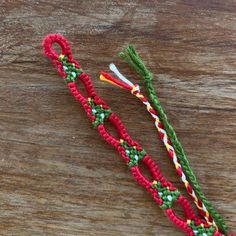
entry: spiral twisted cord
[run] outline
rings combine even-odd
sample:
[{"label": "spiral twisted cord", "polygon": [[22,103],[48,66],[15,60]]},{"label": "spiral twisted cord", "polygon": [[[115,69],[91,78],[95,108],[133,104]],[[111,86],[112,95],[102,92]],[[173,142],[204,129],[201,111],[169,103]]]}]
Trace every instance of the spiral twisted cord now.
[{"label": "spiral twisted cord", "polygon": [[196,194],[183,171],[183,168],[178,159],[174,148],[165,129],[164,129],[159,117],[156,112],[151,105],[148,100],[141,92],[140,87],[138,84],[134,84],[121,74],[117,68],[114,64],[110,64],[110,68],[116,75],[121,81],[113,77],[109,74],[105,72],[102,72],[100,79],[111,83],[128,90],[144,104],[147,110],[152,117],[156,128],[164,145],[165,146],[170,158],[171,158],[178,174],[179,175],[187,190],[187,191],[194,201],[196,205],[200,212],[204,212],[203,216],[209,224],[212,224],[217,227],[216,223],[215,222],[211,217],[208,212],[204,204],[200,201],[196,195]]},{"label": "spiral twisted cord", "polygon": [[132,66],[136,71],[144,80],[146,89],[148,93],[151,102],[152,102],[154,109],[158,112],[161,122],[163,123],[169,137],[173,145],[182,166],[184,172],[187,176],[193,188],[205,206],[208,211],[210,216],[214,219],[218,227],[227,235],[227,227],[223,219],[217,212],[212,205],[206,198],[204,194],[190,165],[189,161],[181,144],[171,124],[169,123],[168,118],[158,99],[158,97],[152,83],[153,78],[153,74],[149,71],[140,57],[133,46],[130,45],[118,55],[122,58]]}]

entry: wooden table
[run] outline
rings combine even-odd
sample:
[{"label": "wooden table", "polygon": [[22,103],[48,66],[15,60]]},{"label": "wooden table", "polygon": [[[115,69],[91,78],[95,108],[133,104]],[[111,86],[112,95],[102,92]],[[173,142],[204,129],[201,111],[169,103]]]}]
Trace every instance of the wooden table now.
[{"label": "wooden table", "polygon": [[130,43],[134,44],[149,67],[155,75],[154,84],[160,99],[184,147],[205,194],[226,221],[231,231],[236,228],[236,163],[235,159],[236,145],[235,139],[236,131],[236,0],[217,0],[123,1],[72,1],[46,1],[2,0],[0,4],[0,48],[1,52],[0,69],[0,154],[0,235],[27,235],[138,236],[160,236],[173,235],[178,236],[184,234],[172,225],[152,199],[150,195],[133,180],[129,171],[116,151],[101,139],[92,127],[80,105],[70,95],[63,81],[50,61],[43,55],[41,43],[44,36],[50,33],[61,33],[70,40],[75,57],[90,75],[99,94],[121,118],[131,134],[154,158],[167,178],[185,191],[177,176],[170,160],[156,133],[150,118],[143,106],[126,91],[120,89],[99,81],[99,70],[107,69],[109,62],[115,62],[122,72],[133,81],[143,85],[143,81],[117,56],[118,52]]}]

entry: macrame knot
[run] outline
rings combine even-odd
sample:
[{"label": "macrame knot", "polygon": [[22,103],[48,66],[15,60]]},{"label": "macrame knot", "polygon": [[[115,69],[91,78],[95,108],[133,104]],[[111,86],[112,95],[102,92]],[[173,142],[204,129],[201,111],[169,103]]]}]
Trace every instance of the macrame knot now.
[{"label": "macrame knot", "polygon": [[131,93],[135,95],[138,93],[140,93],[140,86],[138,84],[134,84],[132,87]]}]

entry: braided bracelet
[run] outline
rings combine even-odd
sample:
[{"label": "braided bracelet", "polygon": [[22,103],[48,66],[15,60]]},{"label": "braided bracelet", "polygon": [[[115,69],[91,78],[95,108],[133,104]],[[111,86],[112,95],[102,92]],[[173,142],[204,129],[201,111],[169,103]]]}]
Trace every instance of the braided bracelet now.
[{"label": "braided bracelet", "polygon": [[[140,90],[140,86],[131,82],[121,74],[114,64],[110,64],[110,70],[113,71],[120,80],[116,79],[106,72],[102,72],[100,79],[111,83],[128,90],[140,100],[146,106],[147,110],[153,118],[156,128],[159,133],[161,139],[165,146],[167,150],[169,155],[173,162],[177,172],[185,186],[189,194],[192,198],[195,204],[199,210],[199,213],[205,218],[208,223],[212,223],[215,227],[219,227],[225,234],[226,232],[226,226],[223,220],[215,210],[214,211],[214,218],[210,214],[213,208],[211,205],[211,210],[209,214],[207,206],[205,206],[206,198],[204,202],[198,198],[191,184],[188,180],[189,175],[186,176],[185,171],[186,168],[183,168],[181,159],[178,158],[174,147],[172,144],[172,140],[169,137],[158,115],[157,116],[157,111],[153,108],[147,98],[142,94]],[[214,219],[215,217],[217,219],[216,223]],[[192,171],[188,163],[188,167]],[[209,207],[210,202],[207,202]],[[196,177],[195,180],[197,182]]]},{"label": "braided bracelet", "polygon": [[[200,213],[209,220],[212,219],[222,231],[223,233],[227,234],[227,227],[223,219],[216,211],[210,202],[206,198],[202,191],[200,186],[194,173],[190,166],[188,159],[180,142],[173,128],[169,122],[166,114],[159,101],[153,85],[152,86],[153,75],[147,68],[137,52],[136,52],[134,47],[130,44],[127,48],[122,51],[119,55],[133,67],[136,71],[139,74],[143,77],[148,94],[151,101],[155,110],[159,115],[160,119],[164,126],[178,158],[180,162],[183,173],[181,176],[181,178],[189,193],[195,200],[196,205],[200,209]],[[179,172],[179,166],[174,160],[175,158],[173,157],[173,161],[174,161],[177,172]],[[190,183],[186,182],[183,174],[185,174],[189,180]],[[196,195],[198,196],[200,200],[199,205],[197,200]]]},{"label": "braided bracelet", "polygon": [[[194,212],[189,202],[179,191],[174,185],[165,179],[157,165],[139,144],[131,138],[127,132],[125,127],[116,114],[112,112],[108,105],[98,96],[89,77],[81,68],[78,62],[73,58],[69,44],[63,36],[57,34],[47,35],[43,42],[44,51],[47,56],[51,59],[61,75],[64,79],[70,91],[75,98],[83,107],[93,125],[98,131],[102,137],[106,141],[116,148],[128,166],[133,176],[141,186],[145,187],[152,195],[154,199],[172,222],[189,236],[223,236],[223,233],[213,224],[200,216],[197,216]],[[145,176],[142,175],[139,165],[141,161],[145,164],[150,171],[153,181],[148,180]],[[116,129],[120,138],[118,139],[111,135],[106,129],[104,124],[108,120]],[[182,209],[184,214],[184,218],[177,216],[174,209],[172,208],[173,204],[178,204]],[[76,79],[80,80],[86,89],[87,97],[83,96],[77,86]],[[60,45],[62,51],[60,55],[55,52],[51,46],[55,43]],[[118,85],[123,87],[128,85],[119,80]]]},{"label": "braided bracelet", "polygon": [[114,64],[110,64],[110,68],[117,76],[122,82],[123,83],[119,83],[120,81],[113,77],[109,74],[105,72],[102,72],[100,79],[104,81],[111,82],[109,83],[115,84],[128,90],[139,99],[140,99],[142,103],[146,106],[147,110],[153,118],[156,128],[159,133],[160,137],[166,148],[169,155],[173,162],[177,172],[185,186],[190,196],[191,196],[200,212],[204,217],[209,224],[213,223],[212,224],[216,227],[218,227],[213,219],[209,214],[205,206],[200,199],[196,196],[195,192],[188,181],[186,176],[180,163],[177,157],[174,147],[173,147],[171,142],[156,112],[151,105],[146,97],[142,94],[140,90],[140,86],[137,84],[133,84],[126,78],[120,73]]}]

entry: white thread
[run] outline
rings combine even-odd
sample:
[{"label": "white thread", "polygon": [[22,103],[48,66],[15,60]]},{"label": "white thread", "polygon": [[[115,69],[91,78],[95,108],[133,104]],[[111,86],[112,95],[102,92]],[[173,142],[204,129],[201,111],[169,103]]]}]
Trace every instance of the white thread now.
[{"label": "white thread", "polygon": [[115,73],[118,78],[124,82],[132,87],[134,86],[132,82],[131,82],[120,73],[116,66],[112,63],[109,65],[109,69]]}]

